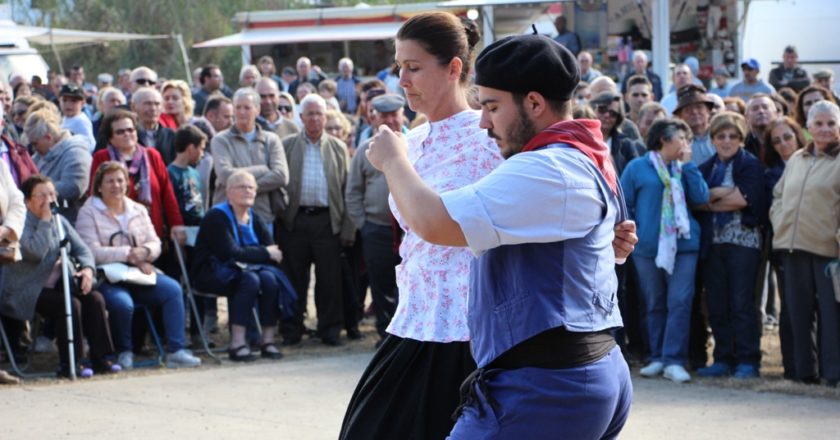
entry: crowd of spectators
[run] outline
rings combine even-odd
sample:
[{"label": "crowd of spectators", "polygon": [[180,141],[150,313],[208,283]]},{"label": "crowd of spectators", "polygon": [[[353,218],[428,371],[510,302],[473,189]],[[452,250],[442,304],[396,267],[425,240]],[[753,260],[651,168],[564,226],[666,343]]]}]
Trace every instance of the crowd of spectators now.
[{"label": "crowd of spectators", "polygon": [[[188,244],[188,277],[200,291],[227,298],[230,330],[229,360],[281,359],[280,346],[293,347],[309,336],[333,347],[364,336],[357,327],[365,311],[375,316],[378,336],[383,339],[397,305],[395,269],[400,263],[401,231],[389,208],[387,181],[367,160],[365,150],[381,124],[402,133],[427,122],[405,106],[398,65],[370,78],[359,77],[350,58],[341,58],[332,77],[306,57],[280,70],[269,55],[241,67],[235,91],[227,86],[218,64],[195,69],[193,87],[183,80],[163,80],[150,66],[120,69],[117,76],[99,75],[100,87],[85,82],[83,66],[73,66],[68,77],[53,74],[45,84],[15,76],[0,84],[2,137],[0,172],[0,239],[14,247],[17,261],[0,266],[0,318],[18,357],[29,343],[48,348],[57,342],[60,375],[70,369],[63,306],[57,222],[62,222],[69,238],[74,333],[84,336],[74,340],[76,367],[82,377],[133,368],[135,354],[147,350],[142,308],[152,309],[165,340],[165,365],[175,368],[201,365],[201,359],[189,350],[197,325],[213,332],[219,323],[216,299],[196,298],[201,319],[185,334],[185,301],[174,247]],[[575,118],[597,119],[620,178],[630,217],[637,222],[639,242],[629,262],[616,268],[620,283],[619,302],[626,327],[616,335],[628,361],[641,366],[640,375],[688,382],[692,375],[752,378],[760,376],[762,330],[778,325],[785,379],[836,386],[840,378],[840,307],[824,267],[837,256],[840,231],[840,118],[830,70],[810,74],[798,65],[794,46],[783,51],[783,63],[762,80],[760,63],[751,58],[742,63],[743,81],[734,83],[725,69],[717,68],[709,91],[685,63],[673,67],[673,90],[665,90],[642,50],[633,54],[633,70],[623,78],[611,79],[595,68],[590,52],[576,49],[583,79],[576,92]],[[110,263],[122,263],[154,278],[153,283],[111,282],[97,270]],[[314,279],[315,329],[305,326],[311,273]],[[38,334],[27,335],[25,323],[39,314],[45,321]],[[372,298],[370,310],[364,309],[368,287]],[[477,109],[475,88],[467,99]],[[712,359],[706,350],[713,339]]]}]

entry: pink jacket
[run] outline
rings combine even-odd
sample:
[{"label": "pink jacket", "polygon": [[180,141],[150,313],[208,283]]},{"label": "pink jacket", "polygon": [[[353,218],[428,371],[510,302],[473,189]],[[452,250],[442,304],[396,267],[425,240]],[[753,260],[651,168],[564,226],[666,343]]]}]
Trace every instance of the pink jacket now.
[{"label": "pink jacket", "polygon": [[97,265],[115,262],[126,262],[131,248],[135,246],[147,247],[150,251],[150,261],[157,259],[161,253],[161,242],[157,235],[146,208],[142,205],[124,196],[126,222],[127,226],[124,231],[118,219],[109,213],[103,201],[98,197],[89,197],[80,210],[76,222],[75,227],[82,240],[92,249]]}]

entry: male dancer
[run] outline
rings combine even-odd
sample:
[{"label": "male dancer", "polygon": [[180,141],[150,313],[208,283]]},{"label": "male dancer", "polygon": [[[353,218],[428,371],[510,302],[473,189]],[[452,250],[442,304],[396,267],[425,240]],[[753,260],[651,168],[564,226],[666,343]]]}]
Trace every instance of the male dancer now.
[{"label": "male dancer", "polygon": [[459,418],[450,436],[454,439],[512,438],[550,438],[561,432],[570,439],[616,438],[627,419],[632,393],[629,370],[609,331],[622,325],[616,301],[617,281],[613,270],[616,257],[626,257],[636,239],[617,243],[622,255],[613,252],[614,229],[624,212],[621,190],[597,121],[571,119],[571,99],[580,74],[574,55],[547,37],[532,35],[505,38],[487,47],[476,60],[477,82],[482,110],[482,126],[496,139],[506,162],[477,183],[438,196],[419,178],[405,155],[405,139],[384,126],[366,152],[372,164],[385,173],[392,194],[407,224],[425,240],[439,245],[469,246],[478,257],[473,264],[468,317],[474,357],[479,368],[463,385]]}]

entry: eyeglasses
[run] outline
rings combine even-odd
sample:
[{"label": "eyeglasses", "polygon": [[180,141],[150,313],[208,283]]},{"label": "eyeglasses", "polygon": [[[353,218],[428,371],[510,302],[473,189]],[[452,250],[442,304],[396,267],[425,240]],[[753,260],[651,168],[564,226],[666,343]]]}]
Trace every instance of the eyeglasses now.
[{"label": "eyeglasses", "polygon": [[770,142],[774,145],[781,143],[783,141],[788,142],[794,139],[795,135],[789,132],[785,132],[781,137],[773,137]]},{"label": "eyeglasses", "polygon": [[606,105],[600,105],[596,107],[596,109],[597,113],[602,114],[607,114],[612,118],[616,118],[620,115],[617,111],[610,108]]},{"label": "eyeglasses", "polygon": [[57,197],[57,193],[54,191],[50,191],[52,192],[41,192],[36,194],[32,194],[31,198],[40,199],[53,199]]},{"label": "eyeglasses", "polygon": [[156,81],[149,79],[144,78],[140,78],[135,80],[135,82],[139,85],[155,85],[156,83]]},{"label": "eyeglasses", "polygon": [[286,106],[282,105],[277,107],[280,112],[287,113],[288,113],[292,111],[292,106]]},{"label": "eyeglasses", "polygon": [[113,130],[113,134],[117,136],[121,136],[125,134],[131,134],[135,132],[135,128],[131,127],[127,127],[129,128],[124,128]]}]

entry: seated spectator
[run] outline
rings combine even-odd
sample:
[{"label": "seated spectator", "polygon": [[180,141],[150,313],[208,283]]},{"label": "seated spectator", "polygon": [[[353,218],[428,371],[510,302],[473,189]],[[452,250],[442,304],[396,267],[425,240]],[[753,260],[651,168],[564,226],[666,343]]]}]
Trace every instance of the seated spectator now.
[{"label": "seated spectator", "polygon": [[29,140],[35,153],[33,159],[41,174],[51,179],[57,191],[57,201],[59,208],[59,213],[71,222],[75,223],[76,216],[88,189],[91,163],[92,159],[88,151],[88,141],[84,136],[71,134],[68,130],[61,128],[61,122],[59,116],[49,110],[43,109],[30,114],[25,123],[24,132]]},{"label": "seated spectator", "polygon": [[[9,167],[0,166],[0,243],[11,245],[17,245],[23,233],[26,215],[26,209],[23,196],[12,177]],[[5,290],[5,281],[8,265],[0,265],[0,298]],[[0,383],[18,383],[17,379],[0,370]],[[16,262],[21,259],[19,245],[15,257]],[[9,331],[9,320],[3,319],[3,326]],[[2,121],[3,106],[0,102],[0,121]],[[22,324],[18,326],[19,320],[15,320],[14,328],[22,328]],[[12,351],[17,352],[14,346],[16,341],[12,341]]]},{"label": "seated spectator", "polygon": [[650,363],[640,370],[641,376],[654,377],[664,373],[665,378],[680,383],[692,379],[684,367],[687,360],[689,324],[694,293],[695,274],[700,246],[700,225],[691,215],[690,206],[707,203],[709,196],[708,188],[696,165],[691,160],[690,129],[686,123],[676,118],[656,121],[649,131],[647,139],[648,153],[630,162],[621,177],[621,185],[624,191],[629,215],[637,224],[639,241],[632,255],[644,302]]},{"label": "seated spectator", "polygon": [[3,130],[5,127],[5,113],[4,106],[0,104],[0,167],[5,168],[9,173],[16,187],[19,187],[21,183],[33,175],[38,174],[38,170],[27,150],[26,147],[16,141],[8,133]]},{"label": "seated spectator", "polygon": [[96,103],[96,107],[98,111],[94,116],[92,121],[94,133],[97,140],[97,151],[106,145],[107,141],[100,138],[100,129],[102,120],[104,116],[115,108],[127,106],[127,100],[125,94],[120,90],[114,87],[104,87],[100,89]]},{"label": "seated spectator", "polygon": [[612,92],[605,92],[594,97],[590,102],[591,107],[595,110],[598,118],[601,122],[601,132],[605,141],[610,145],[611,155],[617,171],[619,176],[629,162],[645,153],[645,147],[641,142],[635,141],[621,129],[625,119],[624,106],[621,96]]},{"label": "seated spectator", "polygon": [[107,161],[116,161],[125,165],[129,173],[129,179],[127,183],[127,196],[147,208],[158,237],[162,240],[168,239],[168,232],[183,222],[164,162],[156,149],[144,147],[138,143],[137,122],[134,114],[126,110],[118,109],[105,116],[102,125],[103,138],[108,139],[108,146],[94,154],[91,169],[91,182],[95,177],[95,172],[101,164]]},{"label": "seated spectator", "polygon": [[91,120],[83,110],[85,103],[85,97],[84,92],[79,86],[74,83],[70,83],[61,87],[59,98],[61,111],[64,117],[62,124],[62,128],[68,129],[71,133],[84,136],[89,142],[89,152],[93,152],[96,143]]},{"label": "seated spectator", "polygon": [[757,158],[743,148],[747,130],[743,115],[725,111],[711,120],[710,135],[717,154],[699,166],[709,189],[710,199],[708,204],[699,208],[706,212],[699,214],[702,227],[701,234],[705,291],[707,296],[708,315],[715,341],[714,363],[697,371],[697,375],[708,377],[734,376],[739,379],[758,378],[761,356],[757,309],[754,303],[754,287],[761,260],[762,235],[758,227],[766,222],[767,208],[765,200],[764,173],[763,166]]},{"label": "seated spectator", "polygon": [[[75,357],[77,372],[80,377],[91,377],[94,371],[104,373],[121,371],[120,367],[107,359],[115,353],[107,321],[105,302],[101,294],[93,289],[95,277],[95,261],[92,253],[79,236],[68,220],[60,216],[55,219],[50,205],[57,200],[57,192],[49,177],[35,175],[23,183],[22,190],[27,210],[25,225],[20,242],[22,260],[7,267],[2,314],[21,320],[32,320],[36,312],[45,317],[57,320],[56,330],[60,361],[59,376],[69,376],[70,364],[69,360],[67,328],[62,318],[66,317],[60,258],[60,238],[53,222],[61,220],[68,242],[68,254],[78,266],[68,268],[72,271],[70,284]],[[84,338],[88,343],[90,354],[90,364],[81,364],[84,356]]]},{"label": "seated spectator", "polygon": [[[276,265],[281,263],[283,255],[273,240],[271,232],[259,216],[254,215],[253,207],[257,193],[257,183],[252,174],[244,170],[236,170],[227,178],[226,200],[209,210],[202,221],[193,256],[193,281],[198,289],[219,294],[229,293],[229,321],[231,325],[231,336],[229,358],[234,361],[251,361],[255,359],[245,339],[246,327],[250,321],[252,308],[257,305],[260,323],[262,327],[261,344],[261,358],[279,359],[283,356],[275,344],[274,337],[278,320],[278,298],[284,288],[286,293],[290,291],[288,280]],[[286,294],[283,303],[284,307],[292,308],[296,299]],[[285,310],[286,314],[293,314],[293,310]]]},{"label": "seated spectator", "polygon": [[29,141],[23,133],[23,128],[30,107],[37,102],[44,100],[38,95],[33,96],[16,98],[13,104],[10,116],[16,132],[22,135],[20,144],[29,145]]},{"label": "seated spectator", "polygon": [[160,124],[172,130],[176,130],[181,127],[190,122],[193,117],[194,104],[192,98],[189,85],[185,82],[181,80],[172,80],[164,82],[161,91],[163,102],[163,111],[160,116]]},{"label": "seated spectator", "polygon": [[[806,147],[794,153],[787,162],[784,173],[774,189],[770,217],[774,232],[773,251],[785,251],[781,254],[784,271],[784,301],[790,319],[793,339],[794,369],[793,376],[796,380],[807,383],[819,383],[820,376],[832,387],[836,387],[840,378],[840,309],[836,301],[831,279],[824,275],[824,269],[831,260],[838,257],[838,244],[840,237],[840,168],[840,108],[830,101],[819,101],[809,108],[807,123],[813,139]],[[814,328],[819,336],[818,344],[814,344]]]},{"label": "seated spectator", "polygon": [[118,363],[125,369],[133,368],[132,338],[131,333],[135,302],[146,306],[161,307],[164,331],[167,341],[166,366],[170,368],[199,366],[202,361],[185,350],[183,293],[177,281],[155,270],[152,264],[161,254],[161,242],[145,207],[127,197],[130,178],[128,169],[119,162],[107,161],[97,168],[93,182],[92,195],[81,208],[77,221],[77,230],[84,242],[91,248],[97,265],[112,263],[123,263],[137,268],[145,274],[156,274],[155,284],[150,286],[125,282],[111,283],[106,280],[102,281],[99,289],[105,299],[118,354]]}]

